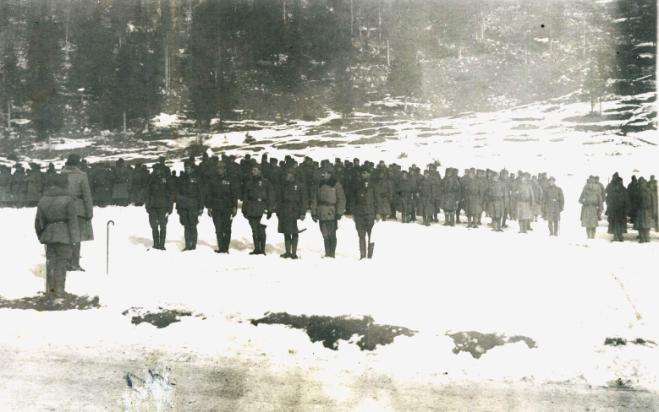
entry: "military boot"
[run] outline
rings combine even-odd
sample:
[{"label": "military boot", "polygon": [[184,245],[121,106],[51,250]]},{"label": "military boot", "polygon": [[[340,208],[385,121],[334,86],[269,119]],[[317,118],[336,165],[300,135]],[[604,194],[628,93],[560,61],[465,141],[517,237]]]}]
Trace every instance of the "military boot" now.
[{"label": "military boot", "polygon": [[259,237],[257,233],[253,233],[252,235],[254,248],[252,252],[248,253],[251,255],[255,255],[259,253],[259,249],[260,241]]},{"label": "military boot", "polygon": [[291,240],[291,256],[289,256],[293,259],[298,259],[298,257],[296,253],[297,251],[298,242],[299,238],[297,235],[294,235]]},{"label": "military boot", "polygon": [[366,257],[366,241],[365,237],[360,237],[359,240],[360,260],[365,259]]},{"label": "military boot", "polygon": [[288,234],[286,234],[284,235],[285,245],[285,253],[280,255],[280,257],[285,258],[290,258],[291,256],[291,240]]}]

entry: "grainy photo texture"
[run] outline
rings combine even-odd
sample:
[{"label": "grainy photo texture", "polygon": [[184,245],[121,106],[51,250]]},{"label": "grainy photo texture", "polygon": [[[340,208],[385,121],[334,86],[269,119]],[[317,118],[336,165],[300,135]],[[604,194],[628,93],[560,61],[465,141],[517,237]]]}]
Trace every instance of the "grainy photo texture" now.
[{"label": "grainy photo texture", "polygon": [[659,410],[659,230],[657,176],[659,172],[656,95],[657,5],[655,0],[0,0],[0,411],[426,411]]}]

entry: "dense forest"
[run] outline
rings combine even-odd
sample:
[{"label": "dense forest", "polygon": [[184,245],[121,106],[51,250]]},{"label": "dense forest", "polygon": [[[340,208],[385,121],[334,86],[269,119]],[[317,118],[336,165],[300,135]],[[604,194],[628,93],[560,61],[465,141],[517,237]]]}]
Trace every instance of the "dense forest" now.
[{"label": "dense forest", "polygon": [[653,89],[656,58],[656,2],[652,0],[617,1],[517,0],[4,0],[0,1],[0,112],[3,128],[13,125],[11,119],[29,118],[31,127],[41,138],[59,130],[104,129],[142,132],[149,126],[148,119],[161,112],[181,114],[195,121],[198,128],[208,128],[212,119],[255,118],[316,118],[331,109],[345,114],[388,96],[428,107],[431,114],[448,114],[471,110],[491,110],[577,92],[582,98],[598,99],[609,93],[629,93]]}]

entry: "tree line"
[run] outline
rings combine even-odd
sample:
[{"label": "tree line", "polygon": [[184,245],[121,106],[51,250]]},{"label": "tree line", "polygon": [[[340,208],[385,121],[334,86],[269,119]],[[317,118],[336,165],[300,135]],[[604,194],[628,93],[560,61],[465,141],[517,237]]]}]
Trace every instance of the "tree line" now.
[{"label": "tree line", "polygon": [[29,117],[38,136],[45,137],[56,130],[79,130],[86,127],[117,130],[142,130],[149,125],[148,119],[161,112],[185,114],[206,129],[214,118],[231,119],[240,113],[251,118],[314,118],[329,108],[348,115],[361,103],[381,99],[385,94],[430,102],[436,112],[488,109],[545,98],[585,87],[593,95],[610,78],[637,76],[655,71],[640,62],[629,46],[650,39],[654,53],[656,4],[651,1],[597,3],[589,1],[399,0],[51,0],[36,1],[4,0],[0,5],[0,102],[5,125],[15,116]]}]

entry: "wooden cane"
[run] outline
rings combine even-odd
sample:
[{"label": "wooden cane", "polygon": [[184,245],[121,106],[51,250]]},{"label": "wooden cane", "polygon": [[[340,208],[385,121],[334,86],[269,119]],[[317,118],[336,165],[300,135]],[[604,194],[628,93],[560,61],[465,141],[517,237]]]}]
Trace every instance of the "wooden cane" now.
[{"label": "wooden cane", "polygon": [[114,226],[115,222],[112,220],[108,220],[106,224],[106,276],[109,276],[109,259],[110,239],[110,225]]}]

